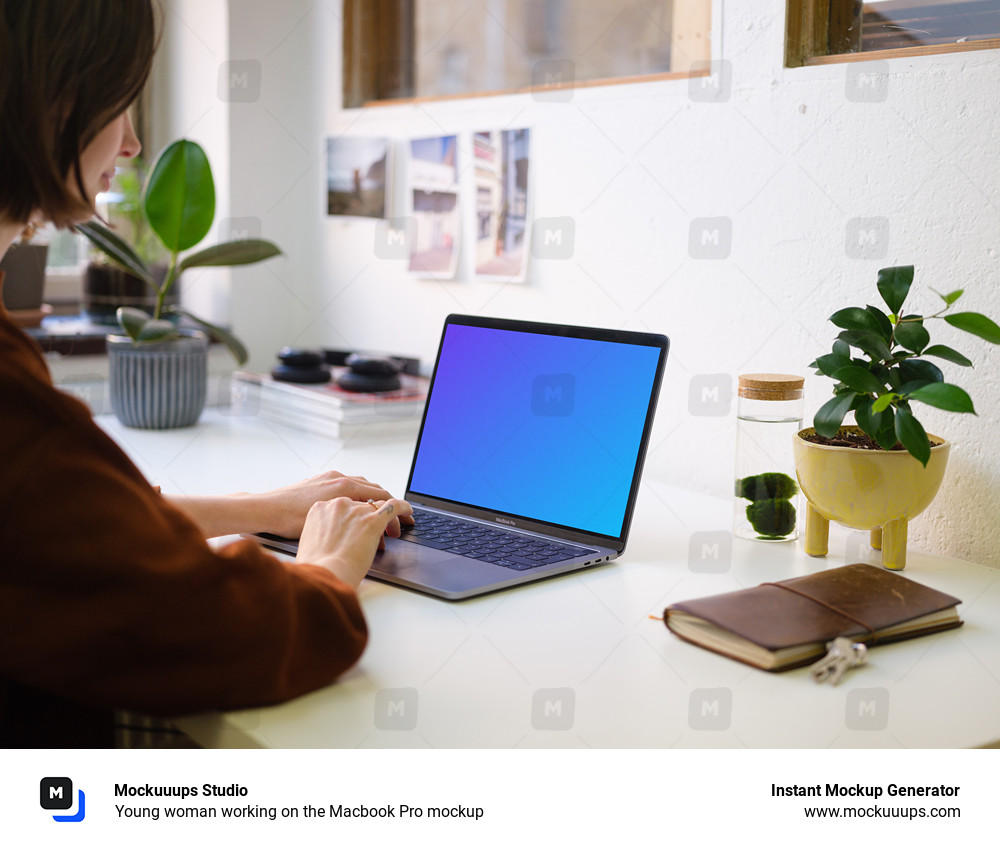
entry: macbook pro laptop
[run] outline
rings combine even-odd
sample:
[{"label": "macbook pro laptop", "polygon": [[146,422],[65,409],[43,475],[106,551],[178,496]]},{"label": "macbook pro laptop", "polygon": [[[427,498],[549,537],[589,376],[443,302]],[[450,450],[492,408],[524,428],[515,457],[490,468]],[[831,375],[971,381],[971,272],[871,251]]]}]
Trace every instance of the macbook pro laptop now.
[{"label": "macbook pro laptop", "polygon": [[[617,559],[625,549],[669,344],[664,335],[451,314],[445,322],[404,497],[414,508],[415,525],[397,539],[387,538],[385,550],[378,553],[367,576],[447,599],[464,599]],[[255,537],[267,545],[294,553],[296,542],[262,534]]]}]

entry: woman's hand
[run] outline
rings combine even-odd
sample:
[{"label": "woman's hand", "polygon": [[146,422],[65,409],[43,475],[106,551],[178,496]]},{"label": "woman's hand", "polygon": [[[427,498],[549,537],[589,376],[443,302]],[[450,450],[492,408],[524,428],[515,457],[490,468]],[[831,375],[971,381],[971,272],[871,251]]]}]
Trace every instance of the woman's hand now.
[{"label": "woman's hand", "polygon": [[[342,498],[364,503],[370,512],[369,499],[379,502],[393,498],[388,491],[360,476],[348,476],[336,471],[328,471],[289,486],[255,496],[263,503],[265,524],[260,525],[255,529],[290,538],[299,538],[302,534],[307,514],[316,503]],[[399,533],[399,519],[393,516],[391,531],[396,537]]]},{"label": "woman's hand", "polygon": [[[199,526],[206,538],[239,533],[266,532],[294,539],[302,534],[307,514],[315,503],[341,498],[346,498],[367,504],[369,499],[379,502],[392,498],[388,491],[360,476],[348,476],[336,471],[328,471],[289,486],[258,494],[241,493],[225,496],[171,496],[170,500],[188,514]],[[399,535],[399,516],[393,516],[389,526],[390,534]]]},{"label": "woman's hand", "polygon": [[400,519],[407,523],[411,521],[412,509],[407,502],[397,499],[370,502],[353,500],[349,497],[339,497],[331,500],[315,502],[309,510],[300,538],[296,561],[325,567],[350,586],[357,588],[370,567],[377,550],[383,546],[383,534],[398,537],[400,532]]}]

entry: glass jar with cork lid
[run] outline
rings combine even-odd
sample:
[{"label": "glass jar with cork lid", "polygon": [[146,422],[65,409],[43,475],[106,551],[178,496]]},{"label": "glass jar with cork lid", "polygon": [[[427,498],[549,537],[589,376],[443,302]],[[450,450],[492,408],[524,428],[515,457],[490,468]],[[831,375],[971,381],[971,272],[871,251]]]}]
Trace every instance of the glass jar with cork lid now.
[{"label": "glass jar with cork lid", "polygon": [[776,541],[797,539],[798,488],[792,451],[793,438],[802,428],[804,377],[784,374],[747,374],[739,376],[734,512],[734,535],[744,539]]}]

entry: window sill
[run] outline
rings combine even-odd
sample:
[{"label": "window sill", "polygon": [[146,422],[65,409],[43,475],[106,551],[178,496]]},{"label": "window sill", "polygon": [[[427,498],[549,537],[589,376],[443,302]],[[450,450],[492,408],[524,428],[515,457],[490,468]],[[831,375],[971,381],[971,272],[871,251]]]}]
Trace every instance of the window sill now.
[{"label": "window sill", "polygon": [[79,303],[82,297],[83,287],[83,271],[79,268],[48,268],[46,272],[46,277],[44,287],[44,295],[47,303],[74,301]]},{"label": "window sill", "polygon": [[73,315],[57,315],[44,319],[40,327],[26,329],[26,332],[35,339],[45,353],[52,353],[64,356],[78,356],[103,355],[106,350],[105,336],[115,328],[96,324],[78,313]]},{"label": "window sill", "polygon": [[1000,38],[958,43],[926,45],[844,54],[836,54],[810,57],[803,61],[801,66],[817,66],[855,62],[863,62],[963,52],[1000,49]]},{"label": "window sill", "polygon": [[708,61],[700,63],[704,67],[694,71],[669,72],[592,80],[539,86],[524,86],[507,89],[429,96],[366,101],[362,107],[345,107],[345,109],[354,109],[390,106],[404,106],[479,98],[529,94],[540,100],[551,99],[569,99],[564,96],[559,98],[557,93],[582,89],[674,80],[685,80],[711,76],[711,71]]}]

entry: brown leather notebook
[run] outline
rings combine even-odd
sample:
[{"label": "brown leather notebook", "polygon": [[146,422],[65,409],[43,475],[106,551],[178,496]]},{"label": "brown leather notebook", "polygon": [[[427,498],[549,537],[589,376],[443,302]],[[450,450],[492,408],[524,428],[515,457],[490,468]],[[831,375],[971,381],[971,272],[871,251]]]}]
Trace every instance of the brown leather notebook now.
[{"label": "brown leather notebook", "polygon": [[827,642],[839,636],[848,636],[871,646],[914,637],[961,626],[956,607],[960,600],[879,567],[859,563],[734,592],[672,604],[664,612],[665,625],[681,638],[762,669],[777,671],[803,665],[825,655]]}]

